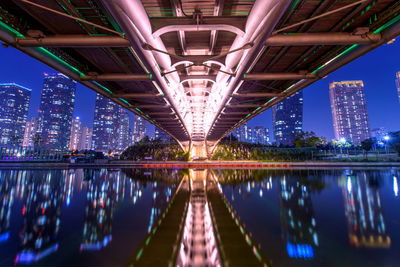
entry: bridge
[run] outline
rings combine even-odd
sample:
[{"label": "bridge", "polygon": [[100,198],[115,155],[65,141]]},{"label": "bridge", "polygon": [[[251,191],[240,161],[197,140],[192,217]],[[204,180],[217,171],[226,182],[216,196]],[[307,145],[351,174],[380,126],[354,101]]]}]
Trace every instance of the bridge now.
[{"label": "bridge", "polygon": [[245,122],[281,101],[353,60],[386,43],[391,42],[400,32],[400,2],[395,0],[323,0],[258,0],[254,1],[234,0],[205,0],[199,1],[175,0],[10,0],[0,2],[0,39],[4,47],[11,46],[37,59],[108,98],[147,120],[172,136],[185,150],[192,149],[192,153],[204,158],[211,153],[220,139]]}]

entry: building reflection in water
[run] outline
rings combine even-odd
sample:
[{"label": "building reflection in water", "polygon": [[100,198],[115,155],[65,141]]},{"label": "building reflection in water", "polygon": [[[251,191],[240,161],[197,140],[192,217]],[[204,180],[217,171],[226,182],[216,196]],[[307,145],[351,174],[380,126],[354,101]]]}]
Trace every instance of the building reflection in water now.
[{"label": "building reflection in water", "polygon": [[318,245],[318,238],[316,229],[316,225],[310,192],[311,190],[310,186],[301,184],[298,179],[293,179],[284,177],[279,180],[279,198],[280,202],[282,233],[288,255],[291,258],[298,258],[309,259],[314,258],[314,250]]},{"label": "building reflection in water", "polygon": [[379,188],[380,177],[367,176],[367,173],[361,172],[353,175],[351,171],[347,171],[341,182],[344,199],[345,212],[347,224],[349,239],[350,244],[356,247],[383,248],[389,248],[391,244],[391,241],[386,229]]},{"label": "building reflection in water", "polygon": [[[95,169],[70,169],[68,170],[8,170],[0,171],[0,244],[9,242],[11,234],[10,224],[12,212],[14,217],[22,219],[22,226],[18,233],[19,237],[17,254],[14,259],[14,263],[34,263],[58,250],[60,241],[59,233],[62,226],[61,219],[62,209],[68,209],[76,193],[85,192],[86,196],[81,244],[76,251],[99,250],[109,245],[112,239],[113,212],[125,201],[134,206],[142,197],[143,187],[147,184],[152,186],[152,210],[149,225],[149,229],[167,205],[176,187],[175,183],[182,177],[177,171],[173,173],[170,171],[156,172],[150,176],[143,175],[144,170],[135,170],[135,175],[131,178],[119,170]],[[15,205],[16,200],[21,204]],[[21,205],[21,209],[17,206]]]},{"label": "building reflection in water", "polygon": [[14,190],[15,192],[14,186],[12,183],[13,179],[11,179],[11,176],[7,177],[3,174],[2,176],[0,173],[0,184],[1,182],[0,191],[0,244],[7,241],[10,237],[10,222],[12,206],[14,201]]},{"label": "building reflection in water", "polygon": [[[58,179],[63,176],[61,169],[56,171],[51,171],[46,174],[44,179],[35,175],[24,176],[21,181],[23,188],[21,192],[25,201],[22,209],[23,219],[23,226],[20,233],[21,248],[15,259],[15,263],[26,263],[35,262],[48,255],[54,252],[58,249],[58,237],[60,226],[61,208],[63,201],[63,197],[64,179]],[[24,180],[29,178],[29,182]]]}]

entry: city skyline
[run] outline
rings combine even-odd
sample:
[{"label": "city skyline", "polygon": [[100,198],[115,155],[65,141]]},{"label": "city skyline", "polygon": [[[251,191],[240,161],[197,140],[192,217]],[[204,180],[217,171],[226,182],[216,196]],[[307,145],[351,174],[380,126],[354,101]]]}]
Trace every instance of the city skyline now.
[{"label": "city skyline", "polygon": [[[363,80],[365,84],[367,107],[369,111],[371,128],[385,127],[389,131],[394,131],[400,127],[400,116],[393,116],[394,112],[399,112],[400,108],[395,80],[395,74],[400,68],[397,58],[389,55],[395,55],[400,49],[399,41],[392,44],[380,47],[313,84],[303,90],[304,96],[303,131],[315,131],[317,135],[325,137],[329,140],[334,138],[334,134],[329,101],[329,83],[342,80]],[[11,63],[0,74],[0,82],[15,82],[32,89],[31,103],[28,115],[28,120],[37,116],[38,104],[40,96],[40,82],[43,72],[52,72],[52,69],[12,48],[6,48],[0,47],[0,55],[10,59]],[[78,83],[74,113],[74,117],[79,116],[85,126],[91,127],[93,123],[93,117],[95,98],[96,93]],[[272,129],[272,115],[271,108],[247,123],[253,127],[259,125]],[[149,136],[153,136],[154,126],[149,126]]]}]

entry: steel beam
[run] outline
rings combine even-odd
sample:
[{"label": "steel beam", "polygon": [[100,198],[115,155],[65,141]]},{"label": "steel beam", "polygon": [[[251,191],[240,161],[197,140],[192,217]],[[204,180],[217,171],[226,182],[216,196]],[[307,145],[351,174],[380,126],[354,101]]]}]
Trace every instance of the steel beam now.
[{"label": "steel beam", "polygon": [[262,106],[262,104],[229,104],[231,105],[227,105],[227,107],[232,108],[254,108]]},{"label": "steel beam", "polygon": [[265,44],[267,46],[299,46],[322,45],[343,45],[362,44],[366,44],[379,42],[381,38],[381,34],[375,34],[371,33],[365,34],[357,34],[340,32],[332,33],[298,33],[280,34],[274,35],[268,38]]},{"label": "steel beam", "polygon": [[158,36],[173,29],[177,31],[180,30],[186,31],[188,27],[193,28],[194,31],[201,30],[206,30],[202,28],[207,28],[207,30],[218,30],[213,26],[225,26],[225,31],[232,31],[240,32],[244,33],[247,19],[247,16],[204,16],[200,24],[198,25],[194,23],[192,17],[155,17],[150,19],[152,26],[153,34]]},{"label": "steel beam", "polygon": [[116,98],[147,98],[158,97],[162,96],[161,94],[157,94],[141,93],[123,93],[119,94],[115,94],[111,97]]},{"label": "steel beam", "polygon": [[141,105],[134,105],[134,108],[137,108],[142,109],[142,108],[146,109],[150,109],[152,108],[157,109],[170,108],[170,106],[169,105],[157,104],[159,105],[149,104],[145,104]]},{"label": "steel beam", "polygon": [[90,75],[82,76],[79,78],[83,81],[133,81],[138,81],[151,80],[152,76],[151,74],[128,74],[114,73],[110,73],[112,74],[108,74]]},{"label": "steel beam", "polygon": [[181,75],[180,78],[181,79],[180,82],[183,82],[189,80],[207,80],[215,82],[216,80],[216,75]]},{"label": "steel beam", "polygon": [[281,93],[245,93],[243,94],[237,93],[232,96],[236,97],[245,98],[262,97],[275,97],[281,95]]},{"label": "steel beam", "polygon": [[39,38],[16,38],[15,43],[22,47],[129,47],[130,45],[129,40],[116,36],[99,36],[77,35],[57,35],[53,36]]},{"label": "steel beam", "polygon": [[243,75],[243,79],[246,80],[291,80],[310,79],[314,79],[318,78],[315,74],[307,73],[301,74],[303,73],[247,73]]}]

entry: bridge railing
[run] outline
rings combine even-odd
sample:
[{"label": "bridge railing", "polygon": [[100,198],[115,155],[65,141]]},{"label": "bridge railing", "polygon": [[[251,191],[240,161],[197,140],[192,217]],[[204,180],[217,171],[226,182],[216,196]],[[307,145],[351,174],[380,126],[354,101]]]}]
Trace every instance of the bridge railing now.
[{"label": "bridge railing", "polygon": [[31,147],[13,146],[8,147],[0,147],[0,161],[62,161],[65,151],[59,149],[55,149],[39,147]]}]

